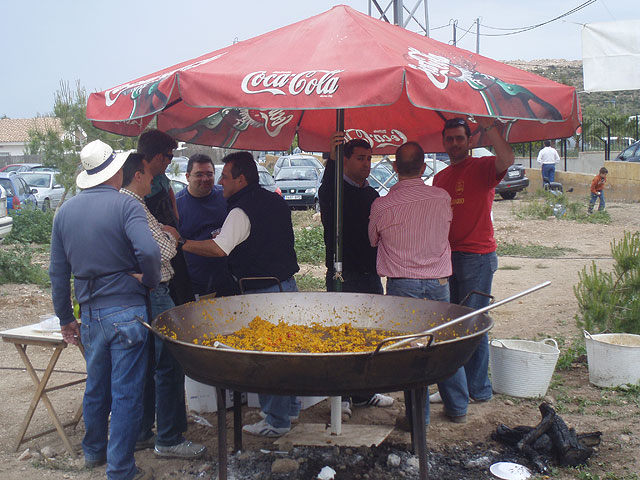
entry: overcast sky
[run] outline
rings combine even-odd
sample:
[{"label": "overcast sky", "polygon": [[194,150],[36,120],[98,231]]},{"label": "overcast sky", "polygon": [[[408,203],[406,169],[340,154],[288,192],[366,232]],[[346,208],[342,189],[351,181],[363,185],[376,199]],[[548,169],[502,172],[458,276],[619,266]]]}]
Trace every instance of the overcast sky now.
[{"label": "overcast sky", "polygon": [[[2,71],[0,75],[0,114],[13,118],[26,118],[50,112],[53,106],[53,97],[62,79],[74,85],[78,79],[89,93],[102,90],[180,62],[295,22],[323,12],[337,4],[344,3],[364,13],[368,12],[369,0],[338,1],[334,0],[88,0],[0,0],[0,16],[2,23]],[[519,28],[546,22],[581,5],[586,0],[459,0],[455,1],[429,0],[430,37],[443,42],[452,42],[451,19],[458,22],[457,45],[472,51],[476,49],[475,19],[480,17],[481,31],[480,54],[499,60],[557,58],[576,60],[581,58],[581,24],[640,18],[637,0],[599,0],[574,14],[530,31],[513,35],[493,37],[481,35],[507,32],[488,28]],[[424,24],[424,7],[420,5],[418,19]],[[405,7],[411,9],[417,0],[405,0]],[[390,0],[377,0],[384,9]],[[418,25],[410,24],[407,28],[418,32]],[[392,12],[389,8],[388,18],[393,21]]]}]

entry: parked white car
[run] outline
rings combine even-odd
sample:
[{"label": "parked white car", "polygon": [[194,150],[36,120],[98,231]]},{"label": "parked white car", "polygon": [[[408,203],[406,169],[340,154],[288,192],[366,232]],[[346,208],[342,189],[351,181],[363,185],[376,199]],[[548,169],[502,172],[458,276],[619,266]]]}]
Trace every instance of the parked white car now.
[{"label": "parked white car", "polygon": [[7,206],[7,197],[4,188],[0,185],[0,240],[6,237],[10,233],[12,229],[13,219],[8,215]]},{"label": "parked white car", "polygon": [[[37,203],[36,205],[44,211],[50,209],[55,209],[60,202],[65,189],[61,184],[57,183],[56,176],[56,172],[50,171],[38,171],[36,172],[25,172],[19,174],[27,183],[32,189],[32,193],[35,195]],[[66,198],[71,197],[70,192]]]}]

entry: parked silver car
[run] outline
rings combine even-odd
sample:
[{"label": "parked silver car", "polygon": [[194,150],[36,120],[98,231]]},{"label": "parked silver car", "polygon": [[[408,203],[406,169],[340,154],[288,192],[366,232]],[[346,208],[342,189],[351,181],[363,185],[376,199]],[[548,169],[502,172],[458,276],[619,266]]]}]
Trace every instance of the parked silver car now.
[{"label": "parked silver car", "polygon": [[[65,190],[64,186],[57,182],[56,176],[58,172],[52,171],[33,171],[19,174],[27,183],[32,189],[32,193],[36,196],[36,206],[44,211],[57,208],[61,200]],[[68,193],[67,198],[72,195]]]},{"label": "parked silver car", "polygon": [[2,186],[0,186],[0,240],[7,236],[11,232],[12,228],[13,220],[8,214],[7,207],[7,197],[6,192]]},{"label": "parked silver car", "polygon": [[279,157],[274,166],[273,173],[274,178],[276,178],[281,168],[286,167],[291,167],[310,166],[316,168],[321,174],[325,168],[319,159],[312,155],[294,154]]}]

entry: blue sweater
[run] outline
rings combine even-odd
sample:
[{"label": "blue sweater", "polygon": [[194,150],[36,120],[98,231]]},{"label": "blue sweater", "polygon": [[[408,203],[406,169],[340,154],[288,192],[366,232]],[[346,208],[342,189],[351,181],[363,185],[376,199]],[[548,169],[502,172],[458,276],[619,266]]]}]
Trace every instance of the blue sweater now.
[{"label": "blue sweater", "polygon": [[[183,238],[193,240],[211,239],[211,232],[222,227],[227,215],[227,201],[223,196],[223,187],[215,184],[210,194],[204,197],[193,197],[186,187],[175,196],[179,215],[179,225],[178,230]],[[228,257],[204,257],[184,251],[187,265],[194,292],[201,295],[216,292],[218,296],[223,296],[235,294],[237,289],[228,269]]]},{"label": "blue sweater", "polygon": [[[50,265],[49,271],[54,309],[62,326],[74,321],[70,288],[70,277],[73,272],[75,296],[82,307],[104,308],[126,305],[145,305],[146,289],[154,289],[160,282],[160,253],[158,245],[152,237],[142,205],[132,197],[120,193],[113,187],[100,185],[83,191],[63,204],[55,217],[52,231]],[[130,272],[143,273],[143,285],[131,276]]]}]

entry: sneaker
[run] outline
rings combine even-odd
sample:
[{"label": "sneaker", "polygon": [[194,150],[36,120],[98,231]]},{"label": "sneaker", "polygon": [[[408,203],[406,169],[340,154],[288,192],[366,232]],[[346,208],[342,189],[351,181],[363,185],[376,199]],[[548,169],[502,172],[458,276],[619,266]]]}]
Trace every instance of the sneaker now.
[{"label": "sneaker", "polygon": [[106,464],[106,457],[105,457],[95,460],[90,460],[85,458],[85,462],[84,467],[86,469],[92,469]]},{"label": "sneaker", "polygon": [[385,408],[393,405],[394,401],[392,397],[376,393],[367,401],[363,402],[353,403],[353,406],[358,407],[372,406]]},{"label": "sneaker", "polygon": [[140,451],[142,450],[154,448],[155,446],[156,435],[152,434],[148,439],[144,440],[137,441],[135,445],[135,451]]},{"label": "sneaker", "polygon": [[[298,423],[299,421],[299,416],[291,416],[290,414],[289,419],[291,423]],[[260,410],[259,414],[261,418],[266,419],[267,415],[265,412],[261,411]]]},{"label": "sneaker", "polygon": [[352,412],[350,402],[346,401],[342,401],[344,402],[341,402],[341,412],[342,414],[348,416],[350,419],[352,416]]},{"label": "sneaker", "polygon": [[156,456],[171,458],[184,458],[188,459],[197,458],[203,455],[207,450],[206,446],[185,440],[182,443],[171,446],[163,446],[155,445],[154,452]]},{"label": "sneaker", "polygon": [[269,437],[279,437],[289,432],[291,428],[287,427],[278,428],[272,426],[264,419],[254,424],[248,425],[243,426],[243,431],[249,434],[258,436]]},{"label": "sneaker", "polygon": [[442,399],[439,391],[438,391],[429,396],[429,402],[434,404],[443,403],[443,401]]},{"label": "sneaker", "polygon": [[153,480],[154,476],[151,467],[146,467],[146,471],[139,467],[136,467],[136,472],[132,480]]}]

